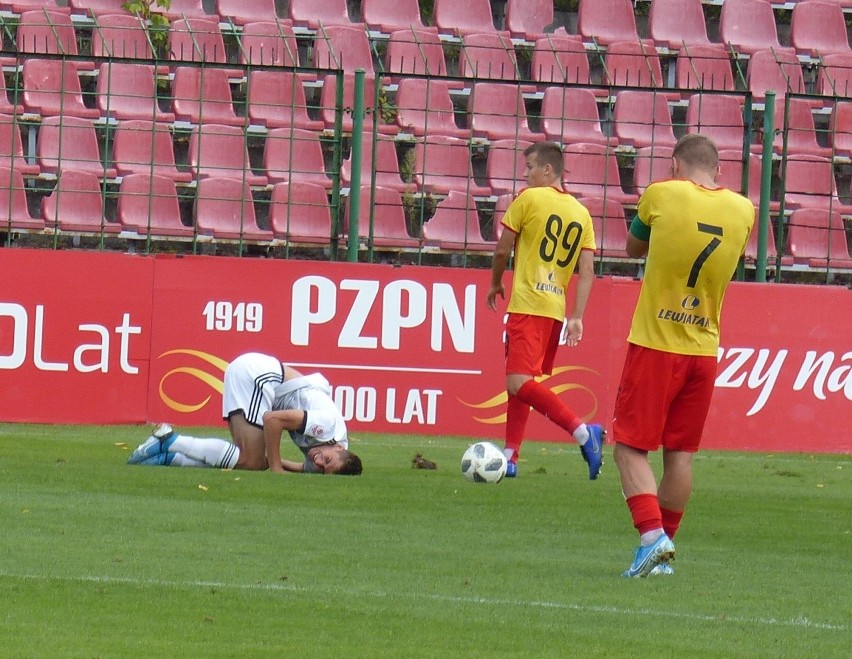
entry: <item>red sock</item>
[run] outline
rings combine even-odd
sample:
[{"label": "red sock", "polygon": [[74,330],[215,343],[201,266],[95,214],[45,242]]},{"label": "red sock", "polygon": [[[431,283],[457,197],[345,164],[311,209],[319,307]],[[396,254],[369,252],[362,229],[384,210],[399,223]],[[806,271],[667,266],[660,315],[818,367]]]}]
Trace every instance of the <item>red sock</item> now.
[{"label": "red sock", "polygon": [[638,494],[625,499],[633,518],[634,527],[642,534],[659,529],[663,529],[662,517],[657,495],[653,494]]},{"label": "red sock", "polygon": [[506,416],[506,424],[505,447],[514,451],[509,461],[516,462],[519,456],[519,452],[524,436],[525,428],[530,412],[530,408],[528,404],[521,401],[515,396],[510,395],[508,400]]},{"label": "red sock", "polygon": [[582,421],[548,388],[531,378],[521,386],[516,395],[518,399],[524,402],[571,434],[581,425]]},{"label": "red sock", "polygon": [[670,539],[674,539],[676,533],[677,533],[684,511],[675,511],[667,509],[661,507],[660,509],[663,528],[665,533]]}]

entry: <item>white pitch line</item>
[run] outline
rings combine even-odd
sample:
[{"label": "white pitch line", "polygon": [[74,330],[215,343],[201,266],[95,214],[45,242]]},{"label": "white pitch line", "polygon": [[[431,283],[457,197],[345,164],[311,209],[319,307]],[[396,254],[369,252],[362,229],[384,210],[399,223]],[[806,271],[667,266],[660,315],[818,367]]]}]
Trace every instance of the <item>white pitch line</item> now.
[{"label": "white pitch line", "polygon": [[[803,617],[785,620],[773,617],[719,616],[695,613],[659,610],[645,608],[637,609],[598,605],[590,605],[534,600],[523,600],[469,596],[465,597],[436,594],[407,592],[395,594],[410,598],[460,604],[475,604],[563,610],[591,613],[633,616],[664,617],[705,622],[732,623],[773,627],[786,627],[845,632],[850,630],[850,626],[816,621]],[[0,577],[38,581],[58,581],[107,584],[121,584],[133,586],[151,586],[165,588],[212,588],[249,591],[296,592],[312,593],[326,591],[338,595],[342,594],[354,597],[370,597],[384,600],[391,594],[380,591],[365,591],[317,588],[275,583],[238,584],[213,581],[174,581],[141,579],[126,577],[94,576],[66,576],[23,574],[0,571]]]}]

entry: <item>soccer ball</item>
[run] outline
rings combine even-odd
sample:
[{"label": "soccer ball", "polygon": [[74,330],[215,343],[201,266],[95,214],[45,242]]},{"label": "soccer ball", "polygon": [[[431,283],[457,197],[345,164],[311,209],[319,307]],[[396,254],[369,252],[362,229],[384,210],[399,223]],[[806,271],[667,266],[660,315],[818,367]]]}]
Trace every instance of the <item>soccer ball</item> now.
[{"label": "soccer ball", "polygon": [[507,466],[507,460],[502,450],[492,443],[483,441],[472,445],[464,452],[461,462],[461,472],[469,482],[484,483],[498,483],[505,477]]}]

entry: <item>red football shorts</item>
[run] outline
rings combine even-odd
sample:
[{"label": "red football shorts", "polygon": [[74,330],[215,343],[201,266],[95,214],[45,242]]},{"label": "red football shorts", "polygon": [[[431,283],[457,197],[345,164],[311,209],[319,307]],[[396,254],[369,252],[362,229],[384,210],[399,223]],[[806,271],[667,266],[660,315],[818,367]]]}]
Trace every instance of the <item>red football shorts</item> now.
[{"label": "red football shorts", "polygon": [[562,322],[548,317],[510,313],[506,325],[506,342],[505,346],[506,362],[506,374],[517,374],[535,376],[551,373],[562,329]]},{"label": "red football shorts", "polygon": [[696,452],[699,447],[714,388],[717,360],[711,356],[691,356],[665,352],[628,343],[628,350],[616,399],[613,432],[615,441],[640,450],[655,451],[661,446],[671,450]]}]

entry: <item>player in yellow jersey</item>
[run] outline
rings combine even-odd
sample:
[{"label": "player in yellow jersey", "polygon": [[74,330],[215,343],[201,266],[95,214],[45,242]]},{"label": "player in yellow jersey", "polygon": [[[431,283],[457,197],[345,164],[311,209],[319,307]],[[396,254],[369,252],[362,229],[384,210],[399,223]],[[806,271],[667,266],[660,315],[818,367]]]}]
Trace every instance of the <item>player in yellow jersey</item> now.
[{"label": "player in yellow jersey", "polygon": [[586,208],[563,189],[561,183],[564,161],[560,146],[552,141],[530,145],[523,153],[526,159],[525,176],[529,187],[522,190],[509,206],[502,221],[504,230],[493,254],[491,286],[486,300],[490,309],[497,311],[496,297],[506,298],[502,278],[513,250],[515,255],[513,281],[506,326],[506,384],[508,396],[504,451],[508,460],[507,477],[517,476],[517,461],[531,407],[547,417],[576,439],[588,464],[590,480],[596,479],[601,469],[604,434],[601,425],[583,423],[550,389],[535,380],[536,376],[551,373],[566,313],[566,292],[576,265],[579,277],[572,311],[567,321],[567,345],[574,346],[583,338],[582,320],[594,278],[594,261],[595,239],[591,218]]},{"label": "player in yellow jersey", "polygon": [[[641,543],[625,576],[632,577],[672,573],[668,561],[675,557],[673,540],[692,490],[692,457],[698,450],[713,391],[716,372],[720,317],[724,294],[744,251],[756,212],[750,200],[715,184],[719,171],[717,147],[708,137],[692,133],[680,139],[672,154],[672,179],[651,184],[642,195],[628,236],[627,253],[635,259],[647,255],[645,272],[628,339],[628,350],[615,403],[614,433],[614,458],[620,474],[623,492]],[[663,473],[658,487],[647,453],[663,446]]]}]

